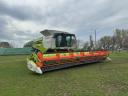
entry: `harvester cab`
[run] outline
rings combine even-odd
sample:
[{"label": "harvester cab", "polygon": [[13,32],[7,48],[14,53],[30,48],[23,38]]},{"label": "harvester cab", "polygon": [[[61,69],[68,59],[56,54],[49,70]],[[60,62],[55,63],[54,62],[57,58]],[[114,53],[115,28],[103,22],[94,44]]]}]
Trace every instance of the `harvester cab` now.
[{"label": "harvester cab", "polygon": [[[41,40],[42,40],[41,44],[42,43],[39,47],[39,43],[38,44],[38,45],[37,47],[37,43],[35,43],[33,44],[33,48],[38,49],[43,52],[52,52],[56,51],[57,52],[71,50],[76,49],[77,45],[77,43],[76,39],[75,34],[72,34],[67,32],[52,30],[45,30],[40,32],[43,36]],[[40,47],[42,47],[43,45],[43,49],[40,49]],[[39,40],[37,41],[36,42],[39,42]]]}]

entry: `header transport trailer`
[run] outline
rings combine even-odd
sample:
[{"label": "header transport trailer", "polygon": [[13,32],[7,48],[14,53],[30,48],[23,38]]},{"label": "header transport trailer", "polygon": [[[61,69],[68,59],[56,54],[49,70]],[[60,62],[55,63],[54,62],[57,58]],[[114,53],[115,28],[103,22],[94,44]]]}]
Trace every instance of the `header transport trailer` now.
[{"label": "header transport trailer", "polygon": [[91,51],[85,52],[87,51],[80,51],[76,50],[77,48],[77,41],[75,35],[76,34],[73,34],[66,32],[54,30],[43,30],[45,31],[41,31],[42,37],[37,39],[33,41],[32,47],[33,47],[32,53],[27,59],[27,65],[28,69],[32,71],[37,73],[42,74],[47,71],[64,68],[74,66],[88,63],[92,63],[104,61],[108,57],[109,53],[107,50]]}]

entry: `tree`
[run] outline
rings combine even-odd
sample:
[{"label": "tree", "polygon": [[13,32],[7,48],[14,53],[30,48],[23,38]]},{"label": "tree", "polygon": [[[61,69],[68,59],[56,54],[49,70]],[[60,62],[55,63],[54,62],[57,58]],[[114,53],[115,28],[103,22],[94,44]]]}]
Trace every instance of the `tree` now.
[{"label": "tree", "polygon": [[89,50],[94,50],[94,42],[91,34],[90,37],[90,43]]},{"label": "tree", "polygon": [[0,48],[13,48],[13,47],[10,43],[6,42],[0,42]]},{"label": "tree", "polygon": [[114,37],[115,35],[117,49],[128,49],[128,41],[127,43],[128,39],[128,30],[124,29],[116,29],[115,32]]},{"label": "tree", "polygon": [[85,42],[83,48],[84,50],[88,50],[89,48],[89,42]]},{"label": "tree", "polygon": [[77,42],[77,49],[79,49],[83,48],[84,42],[82,40],[78,39]]},{"label": "tree", "polygon": [[26,43],[25,42],[24,47],[32,47],[33,41],[30,41]]},{"label": "tree", "polygon": [[112,49],[112,37],[108,36],[106,36],[102,37],[99,41],[98,44],[101,49],[105,49],[110,50]]},{"label": "tree", "polygon": [[123,36],[122,38],[122,33],[120,29],[116,29],[115,32],[115,34],[114,34],[116,38],[116,43],[118,47],[118,49],[122,48],[122,40]]}]

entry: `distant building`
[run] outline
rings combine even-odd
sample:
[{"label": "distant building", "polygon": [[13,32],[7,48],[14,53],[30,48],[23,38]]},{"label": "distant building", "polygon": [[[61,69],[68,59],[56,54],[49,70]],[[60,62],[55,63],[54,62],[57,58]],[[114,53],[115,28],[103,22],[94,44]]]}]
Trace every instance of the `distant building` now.
[{"label": "distant building", "polygon": [[0,48],[12,48],[12,46],[7,42],[0,42]]}]

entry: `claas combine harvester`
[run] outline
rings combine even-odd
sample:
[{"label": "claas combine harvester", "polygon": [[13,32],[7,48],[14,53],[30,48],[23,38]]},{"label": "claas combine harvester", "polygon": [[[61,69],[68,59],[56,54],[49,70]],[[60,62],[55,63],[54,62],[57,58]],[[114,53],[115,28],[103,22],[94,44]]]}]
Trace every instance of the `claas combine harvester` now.
[{"label": "claas combine harvester", "polygon": [[47,71],[58,69],[65,68],[73,66],[80,65],[88,63],[92,63],[104,61],[108,56],[109,54],[109,52],[105,50],[94,51],[80,51],[76,50],[77,48],[77,41],[75,35],[67,32],[52,30],[43,30],[45,31],[41,31],[42,37],[38,39],[33,41],[32,48],[33,48],[32,53],[27,59],[27,65],[28,69],[32,71],[37,73],[42,74]]}]

